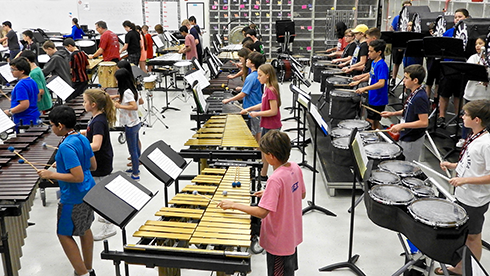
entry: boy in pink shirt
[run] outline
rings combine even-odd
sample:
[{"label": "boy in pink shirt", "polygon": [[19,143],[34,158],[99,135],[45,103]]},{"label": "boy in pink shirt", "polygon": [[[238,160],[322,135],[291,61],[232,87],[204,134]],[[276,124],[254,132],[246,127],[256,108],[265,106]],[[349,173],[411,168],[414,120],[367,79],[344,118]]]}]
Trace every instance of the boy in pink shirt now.
[{"label": "boy in pink shirt", "polygon": [[188,28],[185,26],[181,26],[179,30],[181,33],[185,38],[185,47],[180,50],[179,49],[179,53],[185,53],[186,55],[186,59],[191,61],[193,57],[197,58],[197,50],[195,41],[194,36],[193,36],[188,32]]},{"label": "boy in pink shirt", "polygon": [[255,196],[262,197],[258,206],[251,206],[238,203],[228,200],[224,200],[217,205],[223,209],[234,209],[242,211],[262,219],[261,229],[260,244],[267,252],[267,268],[269,276],[278,275],[291,276],[298,269],[296,248],[302,241],[302,200],[307,196],[301,169],[296,163],[288,162],[291,148],[291,144],[288,135],[277,130],[270,130],[261,139],[259,145],[269,164],[273,166],[275,172],[268,178],[266,189],[255,193]]}]

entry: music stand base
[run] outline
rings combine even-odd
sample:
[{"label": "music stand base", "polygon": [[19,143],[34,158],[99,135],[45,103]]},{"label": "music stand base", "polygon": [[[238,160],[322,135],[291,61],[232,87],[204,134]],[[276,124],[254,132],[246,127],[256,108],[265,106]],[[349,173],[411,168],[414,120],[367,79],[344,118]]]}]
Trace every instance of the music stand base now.
[{"label": "music stand base", "polygon": [[356,275],[361,276],[367,276],[360,269],[360,268],[355,265],[359,257],[359,255],[354,255],[346,262],[342,262],[330,265],[328,265],[319,269],[319,271],[323,272],[325,271],[329,272],[340,268],[347,268],[353,271]]},{"label": "music stand base", "polygon": [[315,173],[319,173],[319,171],[314,169],[312,166],[307,163],[307,161],[303,161],[303,162],[297,164],[301,167],[307,168],[308,169]]},{"label": "music stand base", "polygon": [[163,109],[159,112],[162,113],[166,112],[164,111],[170,110],[181,111],[180,109],[175,107],[166,106],[161,108]]},{"label": "music stand base", "polygon": [[302,212],[303,215],[310,211],[315,210],[317,210],[325,214],[326,215],[332,216],[336,217],[337,215],[334,213],[320,206],[316,205],[315,204],[314,202],[310,201],[307,202],[309,206],[303,209]]}]

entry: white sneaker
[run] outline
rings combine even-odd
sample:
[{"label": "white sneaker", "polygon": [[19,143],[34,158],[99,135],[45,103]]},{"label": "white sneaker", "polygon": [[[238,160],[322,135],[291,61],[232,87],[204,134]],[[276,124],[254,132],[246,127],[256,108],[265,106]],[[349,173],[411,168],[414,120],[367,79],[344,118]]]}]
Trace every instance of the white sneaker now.
[{"label": "white sneaker", "polygon": [[464,144],[465,140],[466,139],[459,139],[457,143],[456,144],[457,149],[458,148],[462,148]]},{"label": "white sneaker", "polygon": [[105,223],[102,227],[102,230],[97,234],[93,235],[94,241],[100,241],[108,238],[112,236],[116,235],[117,231],[116,233],[115,225],[109,223]]},{"label": "white sneaker", "polygon": [[108,221],[101,216],[98,216],[98,221],[102,223],[108,223]]}]

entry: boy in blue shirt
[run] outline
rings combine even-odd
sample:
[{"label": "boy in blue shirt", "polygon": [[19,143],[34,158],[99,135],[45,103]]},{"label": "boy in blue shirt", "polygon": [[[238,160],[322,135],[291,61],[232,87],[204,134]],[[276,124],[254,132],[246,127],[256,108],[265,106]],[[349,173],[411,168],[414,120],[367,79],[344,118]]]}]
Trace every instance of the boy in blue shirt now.
[{"label": "boy in blue shirt", "polygon": [[388,103],[388,88],[389,70],[388,66],[382,57],[385,50],[386,44],[383,40],[380,39],[370,42],[368,53],[369,59],[373,60],[371,65],[369,86],[356,89],[356,93],[360,94],[364,93],[368,93],[368,106],[371,108],[380,112],[376,113],[368,109],[367,112],[367,121],[371,123],[372,129],[379,129],[381,126],[379,122],[382,119],[380,114]]},{"label": "boy in blue shirt", "polygon": [[[94,213],[90,206],[83,202],[83,198],[95,183],[90,171],[97,169],[96,161],[89,140],[84,136],[74,130],[76,122],[76,114],[71,107],[61,105],[56,107],[49,113],[49,117],[52,131],[58,136],[62,136],[62,140],[58,147],[58,150],[55,157],[57,171],[39,170],[38,173],[39,177],[46,179],[57,179],[60,187],[61,196],[58,208],[57,234],[64,251],[75,271],[75,275],[86,276],[96,276],[92,267],[93,245],[93,236],[90,228],[94,217]],[[75,240],[72,236],[80,236],[81,248],[81,253]]]}]

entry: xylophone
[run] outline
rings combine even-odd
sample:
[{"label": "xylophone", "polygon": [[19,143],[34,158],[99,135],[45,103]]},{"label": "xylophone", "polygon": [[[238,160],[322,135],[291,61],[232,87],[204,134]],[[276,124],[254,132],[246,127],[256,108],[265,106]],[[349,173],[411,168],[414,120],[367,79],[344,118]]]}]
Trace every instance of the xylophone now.
[{"label": "xylophone", "polygon": [[[179,268],[194,269],[221,272],[217,275],[231,274],[239,271],[244,275],[251,271],[250,255],[247,251],[251,244],[251,220],[250,215],[239,211],[223,210],[215,205],[223,199],[227,198],[246,204],[250,204],[250,169],[243,167],[231,167],[227,169],[217,169],[207,168],[192,180],[195,185],[188,185],[169,202],[173,206],[162,208],[154,214],[159,219],[146,221],[132,236],[141,239],[135,244],[128,244],[124,246],[124,252],[109,251],[107,245],[101,255],[102,259],[114,260],[117,267],[120,261],[133,264],[142,264],[148,267],[159,267],[159,275],[180,275]],[[240,187],[235,186],[240,181]]]},{"label": "xylophone", "polygon": [[210,96],[206,98],[207,108],[206,112],[204,113],[197,114],[193,112],[190,116],[191,120],[199,121],[199,127],[201,121],[205,121],[210,119],[213,115],[217,115],[225,113],[226,114],[231,114],[229,113],[238,114],[242,109],[231,103],[223,104],[222,101],[224,99],[232,98],[233,94],[228,92],[220,91],[214,91]]},{"label": "xylophone", "polygon": [[49,162],[55,150],[42,146],[46,144],[53,145],[57,145],[60,138],[50,131],[49,126],[39,126],[29,128],[15,137],[7,140],[0,147],[0,160],[1,165],[0,174],[0,212],[2,243],[1,250],[5,275],[18,275],[18,271],[21,267],[20,262],[20,258],[22,254],[21,248],[24,242],[29,214],[39,182],[37,171],[27,164],[19,163],[19,157],[14,153],[8,149],[12,147],[27,160],[39,169],[47,167],[45,164],[50,164]]}]

